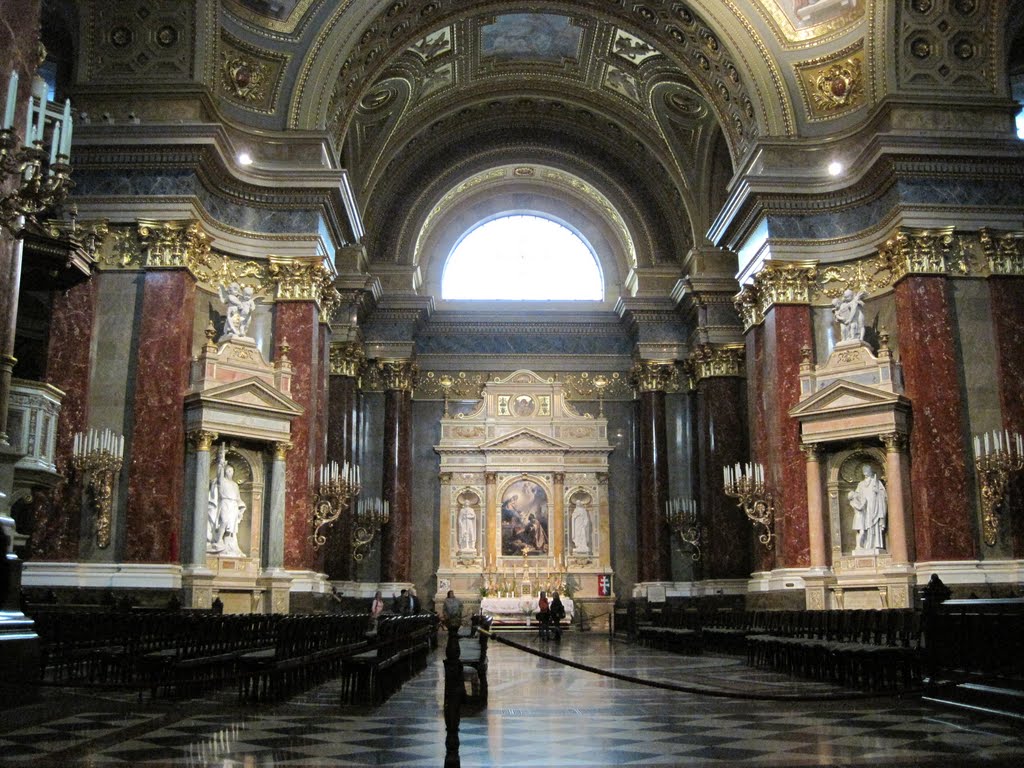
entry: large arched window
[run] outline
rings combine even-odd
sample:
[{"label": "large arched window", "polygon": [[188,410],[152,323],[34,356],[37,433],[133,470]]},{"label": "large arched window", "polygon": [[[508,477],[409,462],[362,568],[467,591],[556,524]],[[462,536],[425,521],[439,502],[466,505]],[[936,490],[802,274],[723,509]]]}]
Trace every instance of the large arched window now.
[{"label": "large arched window", "polygon": [[515,214],[496,217],[477,225],[461,238],[447,259],[442,280],[442,297],[447,300],[577,301],[601,301],[604,297],[603,278],[593,249],[580,235],[552,219],[530,214]]}]

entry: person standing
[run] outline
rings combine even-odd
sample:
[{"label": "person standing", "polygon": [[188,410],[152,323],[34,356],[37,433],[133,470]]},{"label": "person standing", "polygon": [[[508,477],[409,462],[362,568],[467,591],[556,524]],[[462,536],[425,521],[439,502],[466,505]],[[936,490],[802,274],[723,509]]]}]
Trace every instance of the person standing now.
[{"label": "person standing", "polygon": [[550,620],[550,609],[548,600],[545,591],[541,591],[539,599],[537,616],[540,627],[539,629],[540,639],[545,640],[549,638]]},{"label": "person standing", "polygon": [[463,613],[463,607],[461,601],[455,596],[453,590],[448,590],[446,599],[443,604],[442,611],[443,624],[447,627],[457,627],[461,625]]},{"label": "person standing", "polygon": [[566,615],[564,607],[560,599],[558,592],[553,591],[549,609],[552,632],[555,640],[560,642],[561,636],[561,629],[560,622]]}]

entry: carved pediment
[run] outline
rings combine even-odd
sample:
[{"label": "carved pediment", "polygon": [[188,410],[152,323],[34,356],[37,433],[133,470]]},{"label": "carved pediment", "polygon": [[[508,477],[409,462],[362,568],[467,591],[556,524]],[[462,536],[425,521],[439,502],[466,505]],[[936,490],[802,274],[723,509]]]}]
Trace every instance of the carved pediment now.
[{"label": "carved pediment", "polygon": [[524,428],[479,444],[478,448],[482,451],[508,450],[523,451],[566,451],[575,448],[570,444],[550,437],[528,428]]},{"label": "carved pediment", "polygon": [[837,380],[802,401],[790,410],[790,415],[802,421],[809,418],[867,409],[909,409],[910,401],[904,396],[883,390],[844,380]]},{"label": "carved pediment", "polygon": [[302,414],[304,410],[300,405],[262,380],[255,378],[249,378],[240,381],[232,382],[199,392],[194,392],[185,397],[186,408],[200,406],[204,409],[237,410],[253,411],[276,414],[289,418]]}]

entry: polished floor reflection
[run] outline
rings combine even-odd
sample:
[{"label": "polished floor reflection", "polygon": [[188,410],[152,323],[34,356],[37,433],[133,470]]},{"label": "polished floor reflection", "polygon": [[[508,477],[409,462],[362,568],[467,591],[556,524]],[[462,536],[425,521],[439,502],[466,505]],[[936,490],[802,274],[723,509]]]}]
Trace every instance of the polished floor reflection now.
[{"label": "polished floor reflection", "polygon": [[[490,700],[488,708],[463,717],[460,755],[462,766],[734,765],[801,766],[1024,765],[1024,736],[1020,723],[925,706],[915,699],[880,698],[821,701],[748,701],[742,696],[753,693],[783,697],[833,692],[828,686],[801,682],[746,667],[740,658],[725,655],[679,656],[632,646],[597,635],[569,635],[559,644],[526,638],[526,644],[592,666],[647,679],[734,693],[735,699],[673,692],[602,677],[495,643],[490,648]],[[441,766],[444,758],[442,649],[435,653],[427,669],[382,706],[374,709],[340,706],[337,685],[327,684],[277,706],[241,707],[230,690],[186,701],[142,701],[130,694],[44,689],[38,702],[6,707],[0,730],[0,764],[18,766],[96,766],[119,765],[248,767],[370,765]]]}]

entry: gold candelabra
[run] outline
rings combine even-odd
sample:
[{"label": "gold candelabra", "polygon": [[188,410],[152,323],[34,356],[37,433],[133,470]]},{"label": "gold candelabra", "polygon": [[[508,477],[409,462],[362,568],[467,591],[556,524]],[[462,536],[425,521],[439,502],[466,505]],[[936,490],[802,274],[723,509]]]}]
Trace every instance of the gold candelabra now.
[{"label": "gold candelabra", "polygon": [[[24,218],[31,218],[57,205],[65,199],[71,186],[69,159],[73,124],[70,109],[70,101],[66,100],[62,110],[48,101],[45,81],[37,75],[33,80],[32,92],[28,99],[25,134],[20,149],[13,125],[17,97],[18,75],[13,70],[9,80],[2,124],[0,122],[0,182],[15,176],[19,179],[11,191],[0,200],[0,225],[17,234],[24,227]],[[41,49],[41,61],[45,56],[45,49]]]},{"label": "gold candelabra", "polygon": [[676,498],[666,501],[665,510],[665,517],[671,529],[679,535],[682,541],[693,548],[691,555],[692,560],[697,561],[701,560],[701,552],[700,548],[701,536],[700,524],[696,502],[693,498]]},{"label": "gold candelabra", "polygon": [[356,525],[353,531],[351,540],[353,551],[353,559],[358,562],[364,558],[365,554],[362,550],[370,545],[378,532],[389,520],[389,502],[376,497],[359,500],[356,506],[354,521]]},{"label": "gold candelabra", "polygon": [[600,374],[594,378],[594,385],[597,390],[599,406],[599,417],[603,417],[604,390],[606,389],[610,382],[608,378],[602,374]]},{"label": "gold candelabra", "polygon": [[767,549],[772,549],[774,535],[773,528],[775,511],[773,495],[766,485],[763,465],[747,463],[745,466],[738,463],[731,467],[727,466],[723,467],[724,492],[728,497],[738,498],[738,505],[755,526],[761,526],[765,531],[757,537]]},{"label": "gold candelabra", "polygon": [[994,546],[998,538],[1000,523],[1000,512],[1010,480],[1010,474],[1024,468],[1024,441],[1019,433],[1001,432],[994,430],[990,435],[986,432],[982,437],[974,436],[974,451],[976,468],[978,472],[982,503],[983,538],[988,546]]},{"label": "gold candelabra", "polygon": [[319,481],[314,494],[314,531],[312,537],[315,549],[326,544],[326,536],[321,532],[324,527],[334,523],[349,506],[353,498],[358,495],[360,489],[359,480],[359,468],[346,462],[340,466],[336,461],[326,465],[321,465],[318,472]]},{"label": "gold candelabra", "polygon": [[493,561],[484,568],[482,592],[485,596],[491,595],[499,597],[525,597],[539,594],[542,590],[550,593],[554,591],[567,594],[570,577],[567,564],[564,558],[552,568],[542,567],[538,564],[530,566],[528,554],[524,554],[521,565],[514,563],[500,569]]},{"label": "gold candelabra", "polygon": [[123,463],[124,438],[108,429],[101,432],[91,428],[89,431],[76,433],[73,439],[72,468],[84,478],[88,477],[87,483],[90,493],[92,510],[94,515],[97,546],[101,548],[109,547],[111,539],[112,496],[114,481]]}]

